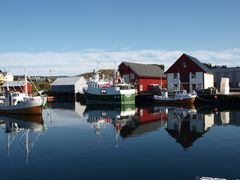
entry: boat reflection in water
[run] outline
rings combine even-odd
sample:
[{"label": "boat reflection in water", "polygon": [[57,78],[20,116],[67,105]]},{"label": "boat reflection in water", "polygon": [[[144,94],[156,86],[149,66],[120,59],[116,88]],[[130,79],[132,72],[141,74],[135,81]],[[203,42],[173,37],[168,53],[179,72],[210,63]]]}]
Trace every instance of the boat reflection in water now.
[{"label": "boat reflection in water", "polygon": [[118,106],[87,106],[86,112],[87,116],[87,122],[91,124],[94,129],[96,134],[100,135],[102,130],[108,125],[114,126],[116,134],[115,133],[116,146],[117,148],[119,143],[118,141],[120,136],[124,138],[139,136],[142,134],[156,130],[163,126],[164,127],[166,126],[167,114],[166,109],[161,107],[141,108],[136,107],[133,105],[122,105]]},{"label": "boat reflection in water", "polygon": [[135,114],[134,118],[133,118],[126,123],[119,122],[121,123],[121,126],[120,131],[121,137],[126,138],[130,137],[139,136],[145,133],[158,130],[159,129],[166,126],[167,114],[167,109],[163,107],[159,106],[154,106],[156,107],[142,108],[137,108],[136,114]]},{"label": "boat reflection in water", "polygon": [[5,124],[5,133],[7,133],[7,146],[8,156],[12,155],[11,154],[11,146],[15,145],[15,143],[20,143],[20,145],[24,147],[26,154],[26,165],[28,164],[29,154],[35,143],[39,137],[47,129],[45,128],[43,119],[41,115],[16,116],[10,115],[12,116],[4,116],[0,115],[1,125],[4,126]]},{"label": "boat reflection in water", "polygon": [[[129,121],[134,117],[136,113],[136,109],[134,104],[121,104],[119,105],[107,105],[109,106],[103,105],[105,106],[97,105],[88,105],[86,109],[85,114],[87,114],[88,117],[87,122],[90,123],[95,130],[95,132],[98,136],[100,134],[102,129],[107,125],[114,124],[112,125],[116,126],[117,132],[118,132],[119,127],[119,122],[124,123],[128,122]],[[117,134],[116,136],[118,136],[118,133]]]},{"label": "boat reflection in water", "polygon": [[115,129],[116,135],[116,141],[118,141],[119,136],[124,139],[141,136],[147,133],[157,131],[161,129],[164,129],[166,133],[175,139],[177,143],[181,145],[185,150],[193,146],[194,143],[206,133],[214,126],[219,126],[231,124],[232,125],[240,125],[238,121],[234,122],[230,119],[239,119],[235,117],[231,118],[234,114],[229,110],[224,110],[212,107],[202,107],[197,110],[194,106],[176,107],[156,106],[144,108],[142,107],[126,106],[118,107],[112,106],[108,107],[104,106],[94,106],[90,107],[88,106],[85,113],[87,114],[87,122],[90,123],[95,130],[96,134],[100,134],[103,129],[108,125],[112,125]]}]

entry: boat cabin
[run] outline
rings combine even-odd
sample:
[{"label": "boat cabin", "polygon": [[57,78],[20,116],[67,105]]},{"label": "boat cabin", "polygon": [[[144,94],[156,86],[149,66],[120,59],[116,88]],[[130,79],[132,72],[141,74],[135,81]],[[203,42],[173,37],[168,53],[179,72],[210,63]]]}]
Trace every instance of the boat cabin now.
[{"label": "boat cabin", "polygon": [[17,105],[17,103],[25,101],[24,100],[25,95],[24,93],[16,92],[5,92],[4,106],[5,105],[10,105],[8,106]]}]

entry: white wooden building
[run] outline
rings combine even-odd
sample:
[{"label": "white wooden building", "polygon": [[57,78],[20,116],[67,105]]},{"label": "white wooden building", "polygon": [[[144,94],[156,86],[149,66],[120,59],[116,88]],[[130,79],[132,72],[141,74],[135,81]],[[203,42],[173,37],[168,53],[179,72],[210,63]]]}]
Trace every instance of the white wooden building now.
[{"label": "white wooden building", "polygon": [[54,94],[70,94],[83,93],[83,88],[87,86],[86,81],[86,79],[82,76],[78,77],[73,77],[57,78],[51,85],[51,93]]}]

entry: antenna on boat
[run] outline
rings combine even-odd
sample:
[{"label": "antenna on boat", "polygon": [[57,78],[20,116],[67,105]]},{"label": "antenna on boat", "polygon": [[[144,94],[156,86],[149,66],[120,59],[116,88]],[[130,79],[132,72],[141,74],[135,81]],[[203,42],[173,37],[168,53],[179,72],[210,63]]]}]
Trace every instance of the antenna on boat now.
[{"label": "antenna on boat", "polygon": [[116,60],[115,59],[114,64],[113,77],[113,79],[114,81],[117,76],[116,64]]},{"label": "antenna on boat", "polygon": [[97,66],[97,72],[99,69],[100,60],[96,60]]},{"label": "antenna on boat", "polygon": [[9,83],[7,79],[7,92],[9,92]]},{"label": "antenna on boat", "polygon": [[96,72],[95,73],[95,77],[94,78],[97,83],[99,80],[99,68],[100,60],[96,60],[97,66]]},{"label": "antenna on boat", "polygon": [[49,80],[51,83],[51,78],[52,70],[51,68],[49,71]]},{"label": "antenna on boat", "polygon": [[27,83],[27,74],[26,63],[25,66],[25,71],[24,84],[24,91],[26,95],[27,96],[28,96],[28,92]]}]

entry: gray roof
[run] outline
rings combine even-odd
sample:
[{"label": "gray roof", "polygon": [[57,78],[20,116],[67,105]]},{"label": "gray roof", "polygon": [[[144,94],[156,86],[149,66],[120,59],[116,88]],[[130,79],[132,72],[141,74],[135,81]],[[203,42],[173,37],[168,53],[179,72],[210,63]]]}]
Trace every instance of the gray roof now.
[{"label": "gray roof", "polygon": [[84,77],[81,76],[79,77],[71,77],[61,78],[57,78],[51,85],[51,86],[62,85],[74,85],[82,78]]},{"label": "gray roof", "polygon": [[197,65],[204,71],[207,73],[211,73],[212,75],[212,71],[203,64],[197,59],[189,55],[185,54],[182,54],[186,56]]},{"label": "gray roof", "polygon": [[135,73],[140,77],[155,77],[159,78],[164,76],[164,72],[160,67],[153,65],[141,64],[137,63],[125,62],[121,62],[124,64],[128,67]]},{"label": "gray roof", "polygon": [[3,87],[7,87],[7,86],[11,87],[15,87],[24,86],[25,82],[26,81],[10,81],[6,82],[6,80],[3,84]]},{"label": "gray roof", "polygon": [[225,68],[214,68],[210,69],[213,70],[211,71],[215,73],[216,72],[240,72],[240,67],[227,67]]}]

